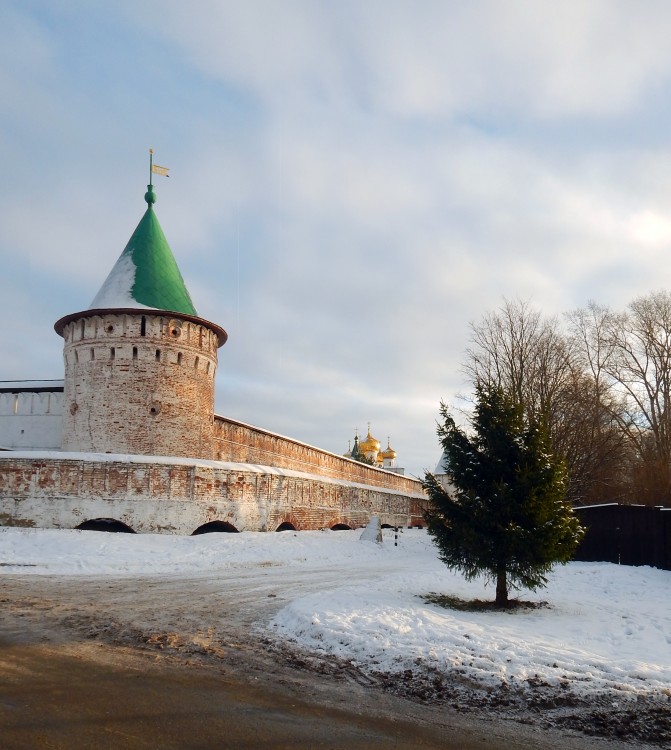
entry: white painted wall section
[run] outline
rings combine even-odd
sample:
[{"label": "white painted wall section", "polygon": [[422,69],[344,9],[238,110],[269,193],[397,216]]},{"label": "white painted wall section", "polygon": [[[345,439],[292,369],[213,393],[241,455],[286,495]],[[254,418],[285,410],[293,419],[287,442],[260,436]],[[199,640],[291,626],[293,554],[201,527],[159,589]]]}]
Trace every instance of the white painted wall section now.
[{"label": "white painted wall section", "polygon": [[62,423],[63,395],[62,391],[40,392],[20,391],[15,392],[0,392],[0,448],[12,450],[60,450],[62,438]]}]

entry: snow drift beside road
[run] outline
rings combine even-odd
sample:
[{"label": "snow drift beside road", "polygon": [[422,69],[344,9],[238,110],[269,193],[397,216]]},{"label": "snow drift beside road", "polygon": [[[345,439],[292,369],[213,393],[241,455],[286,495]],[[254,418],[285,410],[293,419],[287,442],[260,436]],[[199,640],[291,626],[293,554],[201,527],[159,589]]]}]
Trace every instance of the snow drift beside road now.
[{"label": "snow drift beside road", "polygon": [[[193,537],[117,534],[77,531],[0,528],[0,575],[186,576],[221,579],[222,585],[241,568],[266,576],[275,570],[279,581],[322,569],[341,572],[341,586],[297,596],[267,623],[275,636],[292,641],[300,648],[353,661],[363,670],[385,672],[437,670],[440,674],[454,670],[485,685],[518,684],[539,680],[584,694],[599,690],[613,690],[617,694],[671,695],[671,572],[598,563],[571,563],[552,572],[548,588],[535,594],[524,592],[520,597],[532,601],[548,601],[549,607],[511,612],[465,612],[449,610],[425,602],[421,596],[430,592],[447,593],[466,599],[493,599],[493,590],[449,572],[438,559],[435,548],[424,530],[406,530],[399,538],[399,547],[394,547],[393,532],[386,532],[384,545],[360,541],[360,531],[330,532],[211,534]],[[216,629],[216,621],[202,624]]]}]

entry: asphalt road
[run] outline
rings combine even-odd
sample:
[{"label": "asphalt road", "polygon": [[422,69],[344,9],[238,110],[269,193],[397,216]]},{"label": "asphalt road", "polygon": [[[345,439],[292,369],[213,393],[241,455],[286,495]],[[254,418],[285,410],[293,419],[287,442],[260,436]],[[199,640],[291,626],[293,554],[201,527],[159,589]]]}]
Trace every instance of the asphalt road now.
[{"label": "asphalt road", "polygon": [[266,647],[252,624],[267,618],[298,590],[303,592],[324,585],[327,571],[314,571],[302,580],[288,580],[283,570],[263,567],[257,573],[242,569],[225,581],[220,578],[134,578],[22,576],[0,576],[0,750],[180,750],[226,748],[329,748],[333,749],[430,748],[474,750],[632,750],[634,745],[592,738],[546,726],[532,716],[529,721],[509,720],[472,706],[433,705],[391,694],[344,665],[320,661],[304,662]]},{"label": "asphalt road", "polygon": [[326,748],[355,750],[361,748],[495,748],[482,733],[454,729],[422,727],[407,719],[396,720],[359,712],[357,705],[342,704],[329,708],[271,688],[266,684],[256,686],[204,669],[167,666],[129,655],[113,664],[72,653],[58,654],[50,647],[1,644],[3,678],[0,693],[0,747],[6,750],[106,750],[250,748]]}]

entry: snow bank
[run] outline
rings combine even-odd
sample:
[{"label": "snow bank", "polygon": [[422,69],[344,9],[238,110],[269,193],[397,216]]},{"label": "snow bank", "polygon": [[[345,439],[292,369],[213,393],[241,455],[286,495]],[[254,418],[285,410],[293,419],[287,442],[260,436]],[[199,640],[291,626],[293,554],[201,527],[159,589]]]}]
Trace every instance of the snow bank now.
[{"label": "snow bank", "polygon": [[392,672],[434,669],[444,672],[455,670],[484,684],[517,683],[538,679],[585,693],[607,689],[642,694],[671,692],[671,606],[668,598],[671,572],[598,563],[574,563],[559,567],[551,574],[548,587],[537,594],[524,593],[523,599],[549,602],[549,607],[511,612],[465,612],[443,609],[420,598],[430,592],[447,593],[463,598],[493,599],[494,591],[449,572],[439,560],[428,536],[421,530],[405,530],[396,548],[388,530],[382,546],[359,541],[360,532],[307,532],[212,534],[191,537],[115,534],[93,532],[0,528],[0,574],[135,576],[235,576],[235,569],[258,567],[260,576],[278,566],[277,576],[310,581],[305,572],[338,571],[342,585],[312,594],[308,585],[268,624],[274,634],[309,650],[350,660],[365,670]]}]

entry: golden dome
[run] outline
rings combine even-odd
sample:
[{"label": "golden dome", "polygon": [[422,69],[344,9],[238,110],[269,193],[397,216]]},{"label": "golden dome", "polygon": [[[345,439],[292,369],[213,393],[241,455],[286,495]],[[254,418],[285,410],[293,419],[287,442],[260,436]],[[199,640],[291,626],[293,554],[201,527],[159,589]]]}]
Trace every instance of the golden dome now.
[{"label": "golden dome", "polygon": [[389,459],[393,460],[396,459],[397,455],[394,449],[390,447],[389,441],[388,439],[388,444],[386,450],[381,452],[380,456],[384,459]]},{"label": "golden dome", "polygon": [[379,453],[380,449],[380,445],[379,441],[372,436],[369,427],[368,433],[366,439],[359,444],[359,448],[362,453],[366,453],[370,452]]}]

